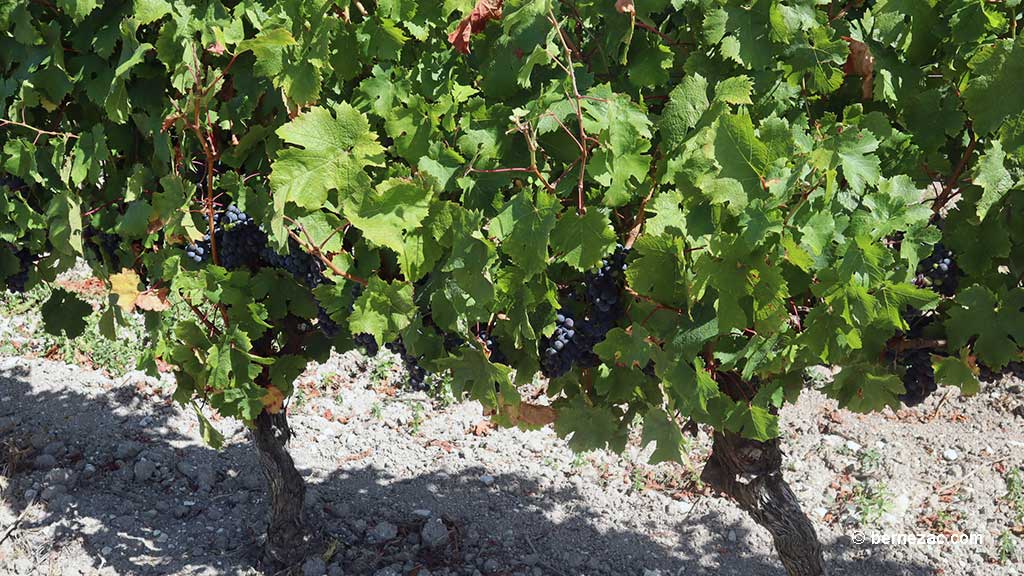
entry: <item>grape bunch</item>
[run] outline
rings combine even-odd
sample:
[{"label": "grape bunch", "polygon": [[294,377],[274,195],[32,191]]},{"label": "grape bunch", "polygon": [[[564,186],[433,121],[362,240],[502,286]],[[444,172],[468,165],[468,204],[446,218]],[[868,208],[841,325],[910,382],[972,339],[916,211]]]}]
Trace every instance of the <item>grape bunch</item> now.
[{"label": "grape bunch", "polygon": [[[920,348],[901,350],[886,349],[886,361],[904,368],[901,378],[906,392],[898,397],[908,408],[919,405],[938,389],[931,358],[932,352],[928,349]],[[904,315],[904,319],[910,327],[904,335],[904,339],[916,339],[926,336],[925,331],[935,323],[936,318],[934,314],[911,308]]]},{"label": "grape bunch", "polygon": [[427,380],[429,373],[420,365],[417,357],[410,355],[400,337],[396,341],[386,344],[386,347],[401,358],[404,366],[409,376],[409,384],[412,390],[417,391],[427,391],[429,387]]},{"label": "grape bunch", "polygon": [[[261,264],[267,249],[267,235],[253,219],[232,203],[223,213],[219,212],[214,214],[214,226],[213,237],[216,241],[220,265],[230,270],[246,267],[255,267]],[[210,258],[212,253],[211,234],[207,232],[202,241],[191,244],[185,248],[185,254],[188,259],[196,263],[200,263]]]},{"label": "grape bunch", "polygon": [[588,313],[578,320],[567,310],[560,310],[556,316],[556,329],[552,336],[541,340],[541,371],[550,378],[560,376],[571,370],[574,364],[584,368],[594,367],[600,364],[600,360],[593,350],[594,346],[604,340],[608,332],[615,327],[624,309],[622,293],[629,249],[618,243],[613,254],[602,261],[599,268],[586,274],[579,294]]},{"label": "grape bunch", "polygon": [[311,289],[315,288],[324,283],[323,264],[319,259],[306,252],[292,239],[289,243],[289,252],[285,255],[278,254],[274,249],[268,246],[264,246],[261,253],[262,259],[265,265],[285,270],[296,279]]},{"label": "grape bunch", "polygon": [[549,378],[556,378],[569,372],[574,364],[580,358],[582,350],[581,343],[582,338],[577,338],[577,328],[576,321],[568,311],[562,310],[557,313],[555,331],[550,338],[543,338],[541,342],[542,350],[541,361],[540,361],[542,373]]},{"label": "grape bunch", "polygon": [[15,293],[25,293],[30,269],[34,267],[37,259],[25,248],[15,251],[13,246],[8,248],[18,260],[18,271],[6,278],[6,289]]},{"label": "grape bunch", "polygon": [[621,302],[621,295],[622,283],[627,266],[626,259],[630,250],[618,243],[613,254],[602,261],[598,269],[587,274],[585,279],[586,299],[592,308],[602,314],[613,312]]},{"label": "grape bunch", "polygon": [[958,286],[960,271],[955,261],[953,253],[942,244],[938,243],[931,254],[919,263],[914,284],[922,288],[929,288],[944,296],[953,296]]},{"label": "grape bunch", "polygon": [[105,254],[110,260],[112,265],[116,268],[118,264],[117,251],[121,241],[118,235],[96,230],[96,229],[90,226],[85,229],[83,236],[88,242],[88,246],[97,260],[102,261]]},{"label": "grape bunch", "polygon": [[336,338],[341,332],[340,326],[331,318],[326,309],[321,306],[318,309],[317,323],[316,325],[320,332],[326,337],[330,339]]},{"label": "grape bunch", "polygon": [[907,407],[913,407],[922,403],[933,393],[937,390],[937,386],[930,351],[923,349],[909,350],[901,356],[900,361],[906,368],[902,378],[906,392],[898,397]]},{"label": "grape bunch", "polygon": [[509,360],[500,349],[497,337],[492,334],[488,326],[484,324],[478,324],[477,328],[473,332],[482,343],[486,346],[490,362],[494,363],[509,364]]}]

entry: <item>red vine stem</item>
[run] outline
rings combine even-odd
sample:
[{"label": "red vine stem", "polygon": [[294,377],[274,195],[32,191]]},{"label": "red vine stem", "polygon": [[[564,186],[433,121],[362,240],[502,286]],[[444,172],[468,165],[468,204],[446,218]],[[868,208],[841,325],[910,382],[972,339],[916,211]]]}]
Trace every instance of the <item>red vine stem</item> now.
[{"label": "red vine stem", "polygon": [[305,241],[297,234],[292,230],[288,230],[289,236],[301,245],[305,245],[310,254],[316,257],[335,274],[351,281],[359,283],[365,286],[369,284],[367,280],[343,271],[339,268],[319,249],[306,228],[302,224],[285,215],[284,219],[300,230],[305,237]]},{"label": "red vine stem", "polygon": [[970,138],[969,143],[953,172],[950,177],[944,185],[940,193],[935,199],[932,206],[933,213],[937,213],[954,197],[960,192],[953,193],[954,188],[959,182],[959,180],[966,168],[969,160],[973,153],[977,143],[977,139],[970,123],[968,123],[967,128]]},{"label": "red vine stem", "polygon": [[[581,99],[574,71],[574,65],[572,59],[572,53],[559,24],[551,8],[549,6],[549,19],[556,31],[566,55],[567,61],[565,68],[569,76],[573,92],[573,97],[579,128],[579,143],[585,143],[587,139],[582,112]],[[584,145],[581,148],[581,158],[577,189],[577,213],[581,215],[586,213],[584,194],[584,184],[588,154],[588,147]]]}]

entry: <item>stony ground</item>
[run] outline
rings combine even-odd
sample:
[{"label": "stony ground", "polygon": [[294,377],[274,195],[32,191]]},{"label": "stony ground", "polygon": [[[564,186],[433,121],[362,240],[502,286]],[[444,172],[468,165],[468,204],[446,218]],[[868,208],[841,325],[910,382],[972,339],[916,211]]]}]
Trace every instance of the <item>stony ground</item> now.
[{"label": "stony ground", "polygon": [[[412,575],[572,576],[782,575],[767,534],[727,501],[708,495],[694,479],[709,446],[704,432],[690,442],[691,465],[645,465],[645,450],[635,441],[622,456],[597,451],[576,457],[552,431],[493,430],[476,404],[442,405],[421,394],[394,393],[395,374],[387,361],[349,354],[310,369],[290,410],[294,438],[291,450],[310,487],[307,502],[310,521],[332,546],[294,571],[306,575]],[[218,453],[202,445],[194,412],[170,402],[171,378],[158,381],[132,373],[117,379],[64,363],[15,357],[0,360],[0,574],[252,574],[265,516],[264,486],[246,430],[235,422],[214,421],[229,440]],[[1024,464],[1024,392],[1018,379],[1008,377],[987,385],[981,396],[968,399],[940,393],[917,410],[866,416],[843,413],[816,391],[783,412],[788,480],[819,529],[833,575],[1023,575],[1019,514],[1024,512],[1024,498],[1008,498],[1007,479]],[[983,543],[883,545],[860,542],[863,534],[981,534]]]}]

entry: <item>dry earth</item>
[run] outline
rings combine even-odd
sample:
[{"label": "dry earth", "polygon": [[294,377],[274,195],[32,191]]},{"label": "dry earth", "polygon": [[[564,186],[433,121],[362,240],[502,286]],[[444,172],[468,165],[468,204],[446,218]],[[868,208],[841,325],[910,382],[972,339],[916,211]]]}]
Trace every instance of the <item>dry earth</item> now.
[{"label": "dry earth", "polygon": [[[291,450],[310,487],[307,504],[310,521],[333,545],[325,561],[314,557],[295,571],[305,575],[510,575],[613,576],[783,575],[766,533],[727,501],[705,493],[693,479],[710,445],[704,431],[688,447],[693,466],[645,464],[645,450],[635,440],[622,456],[599,451],[576,457],[552,431],[491,430],[477,404],[435,404],[422,394],[393,393],[385,363],[351,353],[312,368],[302,380],[301,404],[290,407],[294,438]],[[250,574],[265,518],[264,487],[245,428],[231,421],[215,422],[228,439],[220,453],[203,446],[194,414],[168,400],[174,384],[133,373],[115,380],[79,367],[40,359],[6,358],[0,362],[0,575],[49,574]],[[835,410],[835,404],[813,390],[782,412],[788,478],[824,541],[832,575],[1021,575],[1024,543],[1007,490],[1006,476],[1024,464],[1024,392],[1019,378],[1003,377],[972,399],[940,392],[917,410],[861,416]],[[858,540],[879,535],[977,534],[981,542],[874,544]],[[1017,557],[999,562],[1000,535],[1017,546]]]}]

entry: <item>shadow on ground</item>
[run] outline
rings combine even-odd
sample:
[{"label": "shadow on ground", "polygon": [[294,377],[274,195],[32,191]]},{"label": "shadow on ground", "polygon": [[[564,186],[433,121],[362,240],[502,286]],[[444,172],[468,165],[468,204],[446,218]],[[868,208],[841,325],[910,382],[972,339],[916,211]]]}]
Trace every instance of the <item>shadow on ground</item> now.
[{"label": "shadow on ground", "polygon": [[[184,418],[194,418],[134,383],[113,383],[97,377],[87,386],[77,386],[83,371],[57,364],[5,360],[0,365],[0,477],[6,477],[0,521],[0,573],[119,574],[243,574],[251,571],[265,521],[264,486],[244,429],[236,428],[224,451],[216,452],[197,444],[197,433],[182,433]],[[350,575],[371,575],[390,564],[453,574],[482,574],[637,575],[659,569],[664,576],[710,574],[754,576],[784,574],[773,555],[756,555],[746,545],[753,537],[744,525],[730,525],[700,507],[675,525],[598,530],[597,514],[574,488],[545,489],[534,479],[515,475],[497,476],[492,488],[478,480],[487,471],[470,469],[455,475],[439,472],[400,479],[354,461],[308,475],[310,520],[319,531],[340,542],[335,561]],[[832,574],[925,575],[935,571],[924,565],[900,565],[882,560],[832,560]],[[444,519],[451,539],[445,548],[434,553],[413,543],[424,520],[415,511],[425,509]],[[386,519],[398,528],[398,535],[383,543],[371,543],[374,525]],[[850,558],[850,542],[839,541],[827,544],[833,556]],[[734,530],[736,543],[721,537]]]}]

